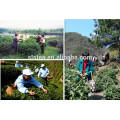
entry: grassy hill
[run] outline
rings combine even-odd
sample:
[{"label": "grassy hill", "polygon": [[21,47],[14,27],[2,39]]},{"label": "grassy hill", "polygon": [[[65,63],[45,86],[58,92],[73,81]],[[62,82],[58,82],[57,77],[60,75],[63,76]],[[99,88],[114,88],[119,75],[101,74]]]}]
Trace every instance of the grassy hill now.
[{"label": "grassy hill", "polygon": [[89,42],[87,37],[81,35],[81,34],[74,32],[68,32],[70,33],[66,33],[65,36],[65,55],[68,56],[72,55],[76,56],[80,56],[84,51],[88,50],[91,56],[92,55],[94,54],[97,55],[98,57],[107,51],[107,48],[99,48],[91,43],[92,42]]}]

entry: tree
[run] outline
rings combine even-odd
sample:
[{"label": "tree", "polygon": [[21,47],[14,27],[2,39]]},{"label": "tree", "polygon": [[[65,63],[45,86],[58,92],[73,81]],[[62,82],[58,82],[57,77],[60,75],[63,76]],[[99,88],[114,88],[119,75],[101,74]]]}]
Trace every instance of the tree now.
[{"label": "tree", "polygon": [[99,20],[94,20],[95,22],[94,26],[97,28],[94,30],[94,33],[96,34],[92,35],[91,35],[93,39],[96,42],[97,46],[105,46],[109,45],[111,48],[118,49],[120,52],[120,20],[118,19],[97,19]]}]

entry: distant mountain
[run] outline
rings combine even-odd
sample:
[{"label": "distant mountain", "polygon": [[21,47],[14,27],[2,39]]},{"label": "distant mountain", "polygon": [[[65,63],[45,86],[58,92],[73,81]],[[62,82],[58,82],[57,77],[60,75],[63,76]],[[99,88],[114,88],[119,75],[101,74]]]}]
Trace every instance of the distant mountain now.
[{"label": "distant mountain", "polygon": [[72,55],[74,56],[78,56],[82,55],[83,52],[87,50],[88,50],[90,55],[94,55],[93,54],[98,56],[98,57],[100,56],[107,51],[107,48],[103,47],[105,48],[99,48],[95,45],[88,41],[88,37],[82,36],[81,34],[74,32],[68,32],[70,33],[65,33],[65,55],[68,56]]},{"label": "distant mountain", "polygon": [[0,28],[0,33],[8,32],[8,29],[4,28]]}]

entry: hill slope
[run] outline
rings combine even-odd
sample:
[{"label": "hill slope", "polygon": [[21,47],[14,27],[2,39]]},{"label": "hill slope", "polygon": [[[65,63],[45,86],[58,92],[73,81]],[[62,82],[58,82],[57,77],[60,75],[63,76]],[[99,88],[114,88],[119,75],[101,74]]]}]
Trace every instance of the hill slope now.
[{"label": "hill slope", "polygon": [[99,48],[91,43],[89,42],[87,37],[81,35],[81,34],[73,32],[68,32],[70,33],[66,33],[65,36],[65,55],[68,56],[72,55],[76,56],[80,56],[84,51],[88,50],[91,56],[92,55],[94,54],[97,55],[98,57],[107,51],[107,48]]}]

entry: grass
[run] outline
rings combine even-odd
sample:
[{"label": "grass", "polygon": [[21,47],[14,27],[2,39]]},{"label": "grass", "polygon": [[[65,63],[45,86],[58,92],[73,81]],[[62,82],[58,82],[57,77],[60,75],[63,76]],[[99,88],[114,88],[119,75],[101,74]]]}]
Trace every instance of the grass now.
[{"label": "grass", "polygon": [[[56,47],[46,46],[44,52],[44,54],[41,54],[41,50],[37,55],[33,55],[35,56],[39,55],[37,56],[45,56],[45,59],[48,59],[48,56],[54,56],[55,60],[57,57],[57,56],[61,55],[59,53],[59,48]],[[13,49],[10,54],[11,55],[4,56],[1,54],[0,53],[0,58],[3,59],[28,59],[28,56],[23,55],[18,53],[19,54],[14,55],[13,53],[14,53]],[[18,52],[19,52],[19,51],[18,50]]]}]

